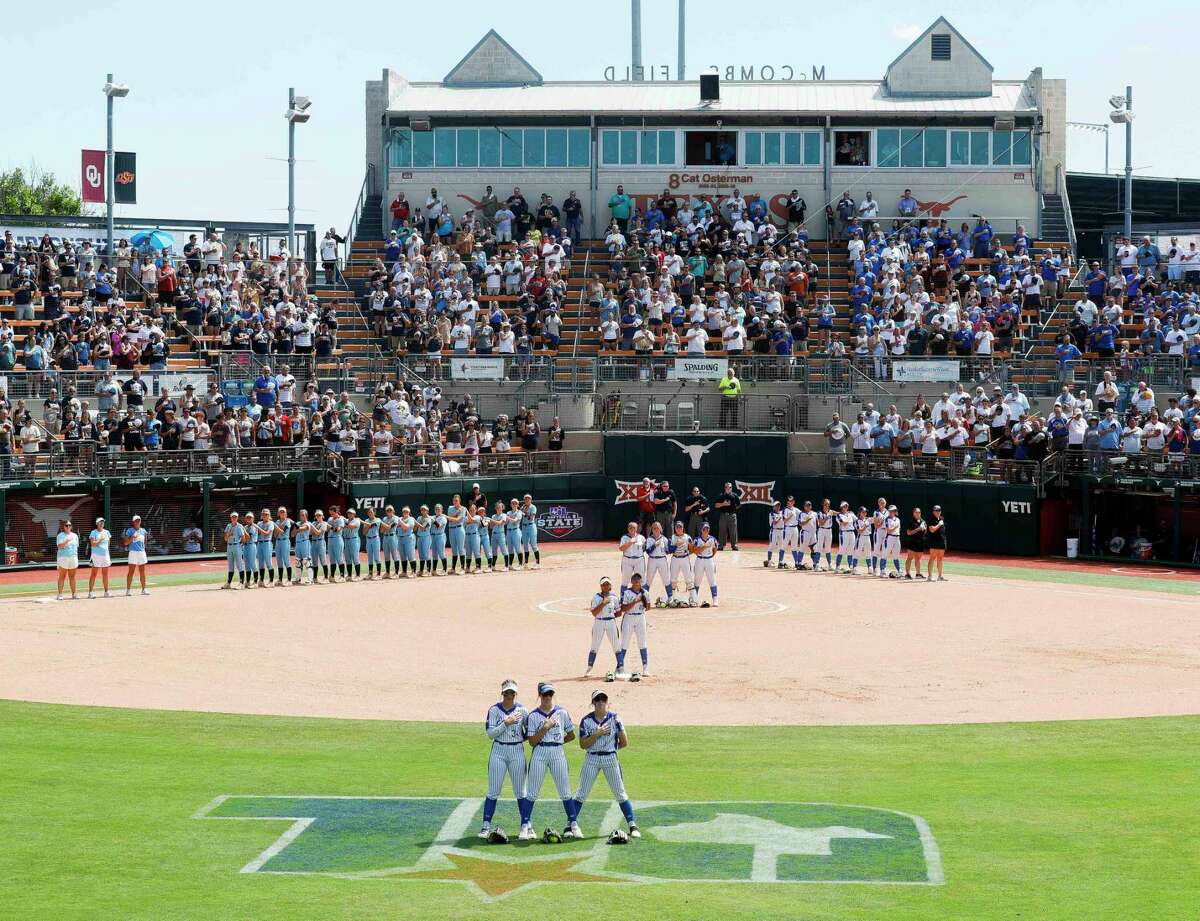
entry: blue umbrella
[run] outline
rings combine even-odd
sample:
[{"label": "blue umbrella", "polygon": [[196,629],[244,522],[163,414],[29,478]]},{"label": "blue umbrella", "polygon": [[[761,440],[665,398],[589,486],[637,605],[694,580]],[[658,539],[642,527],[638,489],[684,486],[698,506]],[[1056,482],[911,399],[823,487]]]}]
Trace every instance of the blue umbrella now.
[{"label": "blue umbrella", "polygon": [[138,231],[130,237],[130,242],[133,246],[147,248],[155,250],[160,250],[173,248],[175,243],[173,236],[169,233],[158,229]]}]

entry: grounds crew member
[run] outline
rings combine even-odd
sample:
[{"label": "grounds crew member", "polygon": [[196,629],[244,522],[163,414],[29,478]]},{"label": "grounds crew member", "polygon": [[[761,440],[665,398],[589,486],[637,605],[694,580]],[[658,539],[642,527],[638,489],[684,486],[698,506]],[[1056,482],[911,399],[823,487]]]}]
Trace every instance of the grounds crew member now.
[{"label": "grounds crew member", "polygon": [[717,386],[722,396],[720,414],[720,427],[723,429],[736,427],[738,423],[738,399],[742,393],[742,386],[740,380],[736,376],[732,367],[727,369],[726,376],[721,379]]},{"label": "grounds crew member", "polygon": [[718,549],[723,550],[728,542],[734,551],[738,551],[738,526],[737,513],[740,506],[740,500],[730,482],[725,482],[723,491],[717,498],[714,504],[714,508],[718,513]]}]

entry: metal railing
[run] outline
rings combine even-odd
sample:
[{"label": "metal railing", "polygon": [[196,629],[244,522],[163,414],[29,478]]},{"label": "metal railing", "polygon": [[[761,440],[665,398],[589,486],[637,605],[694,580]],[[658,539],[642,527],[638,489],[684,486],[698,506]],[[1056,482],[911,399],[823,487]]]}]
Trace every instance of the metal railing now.
[{"label": "metal railing", "polygon": [[322,448],[312,446],[162,451],[106,451],[92,442],[74,441],[51,441],[48,450],[25,454],[0,455],[0,480],[134,478],[156,476],[195,475],[200,476],[237,473],[281,473],[322,470],[325,466]]},{"label": "metal railing", "polygon": [[[579,356],[579,347],[585,324],[581,321],[576,329],[571,355],[571,372],[570,387],[573,392],[577,392],[579,383],[578,364],[576,360]],[[585,258],[582,270],[583,281],[580,287],[579,298],[579,311],[582,318],[584,309],[585,299],[590,280],[589,273],[591,251],[590,246],[585,253]],[[594,389],[596,380],[593,375],[589,389]]]},{"label": "metal railing", "polygon": [[1064,166],[1060,162],[1056,167],[1055,183],[1062,203],[1064,218],[1068,234],[1068,239],[1073,254],[1078,255],[1077,239],[1070,202]]},{"label": "metal railing", "polygon": [[1040,485],[1043,479],[1042,462],[1030,460],[1013,460],[995,457],[984,446],[968,446],[941,451],[933,454],[873,451],[867,452],[791,452],[789,456],[789,472],[796,474],[823,475],[877,479],[964,481]]},{"label": "metal railing", "polygon": [[468,454],[458,450],[446,450],[435,444],[425,445],[405,445],[398,454],[382,457],[337,457],[328,453],[327,466],[334,468],[334,477],[340,482],[471,476],[532,475],[602,472],[604,455],[599,450],[530,451],[516,450],[503,453]]},{"label": "metal railing", "polygon": [[1149,450],[1130,454],[1119,450],[1069,449],[1059,454],[1063,474],[1079,476],[1086,475],[1137,479],[1182,479],[1191,480],[1200,479],[1200,456]]},{"label": "metal railing", "polygon": [[[109,371],[94,370],[82,371],[8,371],[0,375],[0,390],[10,401],[48,398],[52,389],[62,398],[74,387],[78,399],[89,403],[92,410],[98,410],[98,398],[95,391],[96,385],[110,373],[119,384],[133,377],[132,371],[115,370]],[[207,379],[212,378],[213,369],[200,367],[177,371],[141,371],[140,376],[149,389],[151,397],[157,397],[165,387],[173,393],[179,393],[187,383],[193,383],[200,394],[206,390]]]},{"label": "metal railing", "polygon": [[[452,351],[444,351],[437,355],[409,355],[394,364],[409,371],[411,377],[426,383],[456,381],[465,383],[494,382],[552,382],[554,374],[554,356],[493,353],[489,355],[469,354],[459,354]],[[473,374],[454,376],[452,369],[452,359],[466,358],[477,371]]]},{"label": "metal railing", "polygon": [[673,395],[647,392],[613,393],[595,404],[593,427],[605,431],[682,432],[701,431],[760,432],[790,432],[798,430],[800,422],[799,402],[795,397],[784,394],[744,394],[733,399],[714,393],[694,394],[681,390]]},{"label": "metal railing", "polygon": [[348,225],[348,231],[346,236],[347,244],[347,264],[353,249],[353,244],[357,236],[358,229],[367,200],[375,191],[375,167],[373,163],[368,163],[364,179],[359,191],[351,218]]}]

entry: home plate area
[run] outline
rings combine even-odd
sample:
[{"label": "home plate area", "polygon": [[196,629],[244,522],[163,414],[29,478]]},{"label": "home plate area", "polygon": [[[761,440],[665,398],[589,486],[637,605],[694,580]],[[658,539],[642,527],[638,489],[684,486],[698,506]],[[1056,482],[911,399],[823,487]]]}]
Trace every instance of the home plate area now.
[{"label": "home plate area", "polygon": [[[350,878],[394,877],[397,881],[426,880],[464,883],[488,901],[543,883],[835,883],[937,885],[943,882],[940,855],[929,826],[919,817],[873,807],[789,802],[639,802],[637,819],[644,836],[625,845],[608,844],[608,832],[623,825],[617,805],[609,801],[589,802],[579,818],[585,838],[551,843],[515,840],[520,824],[514,802],[501,803],[492,822],[511,833],[508,844],[494,844],[475,836],[482,821],[482,798],[327,797],[245,796],[221,796],[199,811],[195,818],[289,822],[289,826],[271,845],[239,870],[244,873],[319,874]],[[542,799],[533,816],[537,828],[564,826],[561,803]]]}]

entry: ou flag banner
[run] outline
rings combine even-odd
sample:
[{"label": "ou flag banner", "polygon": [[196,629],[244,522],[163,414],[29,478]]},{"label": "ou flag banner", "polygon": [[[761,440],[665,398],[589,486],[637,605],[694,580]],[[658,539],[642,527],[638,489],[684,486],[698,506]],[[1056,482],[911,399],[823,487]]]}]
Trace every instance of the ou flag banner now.
[{"label": "ou flag banner", "polygon": [[89,203],[105,203],[106,199],[105,182],[105,151],[84,149],[81,152],[81,179],[82,201]]}]

